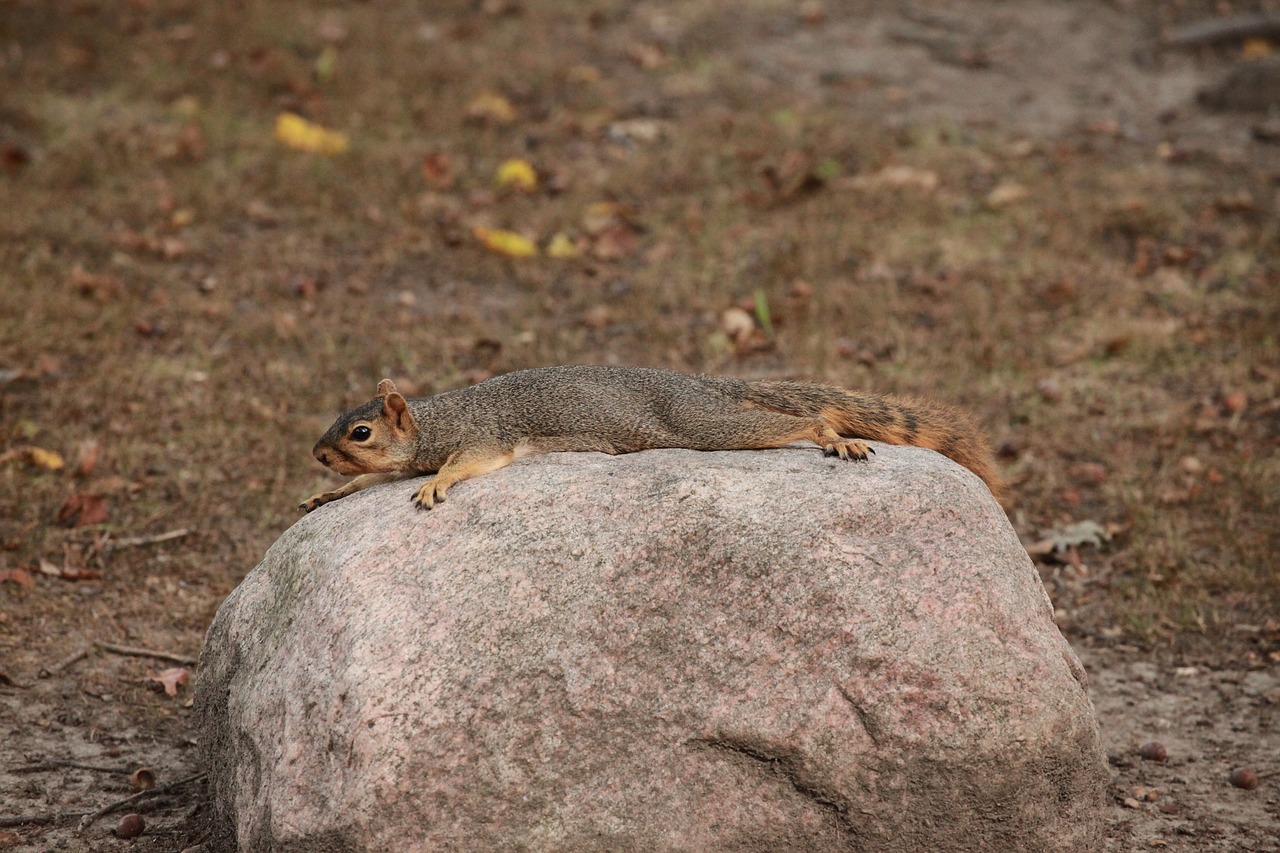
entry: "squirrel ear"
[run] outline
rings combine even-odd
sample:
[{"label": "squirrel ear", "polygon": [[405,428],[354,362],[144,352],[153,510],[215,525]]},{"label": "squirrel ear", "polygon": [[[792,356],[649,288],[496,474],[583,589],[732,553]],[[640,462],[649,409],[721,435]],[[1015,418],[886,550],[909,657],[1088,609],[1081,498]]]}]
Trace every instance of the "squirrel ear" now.
[{"label": "squirrel ear", "polygon": [[[408,430],[412,424],[412,417],[408,410],[405,398],[393,389],[384,396],[382,413],[384,417],[392,421],[399,430]],[[389,380],[385,383],[390,385]]]},{"label": "squirrel ear", "polygon": [[384,378],[379,383],[377,387],[376,398],[383,398],[391,393],[395,393],[396,389],[392,380],[388,378]]}]

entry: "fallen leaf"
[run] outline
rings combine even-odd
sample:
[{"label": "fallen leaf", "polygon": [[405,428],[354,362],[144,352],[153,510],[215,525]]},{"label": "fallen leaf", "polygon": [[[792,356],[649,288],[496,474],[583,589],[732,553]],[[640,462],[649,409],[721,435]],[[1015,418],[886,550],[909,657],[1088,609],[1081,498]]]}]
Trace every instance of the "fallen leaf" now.
[{"label": "fallen leaf", "polygon": [[1028,189],[1023,185],[1013,182],[1004,182],[995,187],[986,197],[985,201],[988,206],[994,208],[1000,208],[1019,203],[1027,199],[1030,194]]},{"label": "fallen leaf", "polygon": [[177,144],[179,152],[189,161],[201,161],[206,157],[208,144],[202,129],[198,124],[193,123],[187,125],[178,136]]},{"label": "fallen leaf", "polygon": [[265,202],[259,199],[253,199],[246,204],[245,211],[247,218],[256,223],[262,225],[276,225],[279,221],[279,214]]},{"label": "fallen leaf", "polygon": [[10,570],[0,571],[0,582],[10,582],[23,587],[29,588],[34,587],[35,582],[30,573],[22,569],[12,569]]},{"label": "fallen leaf", "polygon": [[165,670],[157,674],[153,674],[149,668],[147,672],[147,679],[162,684],[165,693],[171,697],[176,697],[178,693],[178,687],[188,685],[190,678],[189,670],[178,667]]},{"label": "fallen leaf", "polygon": [[28,456],[32,464],[47,470],[58,470],[64,467],[64,461],[61,455],[55,452],[32,446],[28,450]]},{"label": "fallen leaf", "polygon": [[330,155],[343,153],[350,146],[346,135],[336,131],[332,131],[292,113],[285,112],[278,116],[274,132],[275,139],[297,150]]},{"label": "fallen leaf", "polygon": [[733,307],[724,311],[721,317],[721,327],[724,333],[735,343],[742,343],[756,332],[755,321],[749,313],[741,308]]},{"label": "fallen leaf", "polygon": [[23,460],[34,466],[48,470],[60,470],[65,464],[62,456],[56,452],[33,446],[20,446],[9,450],[0,455],[0,465],[7,462]]},{"label": "fallen leaf", "polygon": [[659,122],[649,119],[630,119],[613,122],[607,129],[607,135],[610,141],[617,144],[652,143],[660,139],[663,133],[663,127]]},{"label": "fallen leaf", "polygon": [[349,35],[349,29],[341,19],[331,14],[320,21],[316,28],[316,32],[319,37],[327,42],[338,43],[345,41]]},{"label": "fallen leaf", "polygon": [[760,176],[766,188],[766,195],[754,199],[757,203],[772,205],[788,202],[811,194],[824,186],[832,172],[830,163],[817,164],[809,154],[798,150],[790,150],[785,153],[779,162],[766,164],[760,170]]},{"label": "fallen leaf", "polygon": [[583,314],[582,319],[583,325],[590,329],[597,330],[606,328],[613,323],[613,318],[612,313],[606,306],[600,305],[596,305],[586,310]]},{"label": "fallen leaf", "polygon": [[1111,534],[1107,528],[1090,519],[1079,522],[1057,526],[1043,533],[1044,540],[1050,543],[1052,551],[1061,552],[1069,548],[1087,544],[1101,548],[1103,543],[1111,539]]},{"label": "fallen leaf", "polygon": [[621,208],[614,202],[596,202],[588,206],[582,218],[582,228],[589,235],[596,236],[621,221]]},{"label": "fallen leaf", "polygon": [[29,151],[15,142],[0,142],[0,164],[7,172],[15,173],[30,162],[31,156]]},{"label": "fallen leaf", "polygon": [[450,156],[442,152],[432,152],[423,156],[421,163],[421,171],[427,182],[440,189],[450,188],[454,182],[454,173]]},{"label": "fallen leaf", "polygon": [[877,189],[881,188],[898,189],[914,189],[929,193],[936,191],[940,184],[940,178],[937,172],[908,166],[898,165],[885,167],[869,175],[859,175],[844,179],[838,185],[843,188],[862,189]]},{"label": "fallen leaf", "polygon": [[653,70],[661,67],[667,63],[667,57],[665,53],[660,47],[650,44],[633,46],[628,52],[629,58],[638,66],[647,70]]},{"label": "fallen leaf", "polygon": [[495,183],[501,187],[514,187],[525,192],[532,192],[537,188],[538,182],[537,174],[533,166],[526,160],[516,158],[504,161],[498,168],[495,177]]},{"label": "fallen leaf", "polygon": [[466,109],[466,116],[468,120],[502,125],[509,124],[516,119],[517,113],[510,101],[504,96],[490,92],[480,94],[469,103]]},{"label": "fallen leaf", "polygon": [[639,241],[635,231],[631,226],[624,222],[619,222],[601,232],[593,242],[591,248],[592,255],[603,260],[616,260],[632,255],[639,247]]},{"label": "fallen leaf", "polygon": [[1254,60],[1269,56],[1276,50],[1270,42],[1262,38],[1252,37],[1246,39],[1241,46],[1241,58],[1248,60]]},{"label": "fallen leaf", "polygon": [[106,301],[120,296],[122,292],[122,285],[117,277],[107,274],[91,274],[78,265],[73,268],[70,277],[71,283],[79,295],[101,301]]},{"label": "fallen leaf", "polygon": [[333,78],[336,67],[337,59],[337,52],[331,45],[325,47],[317,57],[314,64],[316,78],[319,82],[324,83],[329,82]]},{"label": "fallen leaf", "polygon": [[527,238],[514,232],[500,229],[492,229],[478,226],[473,229],[473,234],[488,250],[514,258],[528,257],[538,254],[538,249],[535,243]]},{"label": "fallen leaf", "polygon": [[552,237],[546,249],[546,253],[549,257],[556,258],[572,258],[576,257],[580,254],[578,248],[569,236],[563,232],[559,232]]},{"label": "fallen leaf", "polygon": [[98,572],[88,569],[82,566],[72,565],[69,560],[60,567],[56,564],[44,558],[40,558],[38,564],[41,573],[49,576],[72,581],[97,579],[101,576]]},{"label": "fallen leaf", "polygon": [[32,440],[38,436],[41,431],[40,425],[36,422],[28,418],[19,418],[14,424],[12,433],[14,437],[26,441]]},{"label": "fallen leaf", "polygon": [[1077,481],[1092,485],[1102,484],[1107,480],[1108,474],[1106,467],[1100,463],[1090,462],[1082,462],[1071,466],[1069,470],[1070,475]]},{"label": "fallen leaf", "polygon": [[170,236],[159,239],[157,247],[154,251],[166,260],[174,260],[185,256],[190,253],[190,246],[183,240],[177,237]]},{"label": "fallen leaf", "polygon": [[72,527],[80,527],[100,523],[106,520],[108,513],[107,499],[103,495],[76,492],[70,495],[59,509],[56,515],[56,521]]},{"label": "fallen leaf", "polygon": [[76,463],[73,474],[78,477],[86,477],[91,476],[97,465],[100,453],[100,443],[95,439],[85,439],[78,442],[76,453]]}]

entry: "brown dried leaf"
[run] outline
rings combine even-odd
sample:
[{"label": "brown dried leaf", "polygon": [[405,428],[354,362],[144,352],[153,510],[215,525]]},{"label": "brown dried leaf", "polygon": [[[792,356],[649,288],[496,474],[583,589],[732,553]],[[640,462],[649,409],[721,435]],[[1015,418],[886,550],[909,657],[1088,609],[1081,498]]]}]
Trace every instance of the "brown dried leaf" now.
[{"label": "brown dried leaf", "polygon": [[448,154],[441,152],[432,152],[423,156],[421,163],[421,171],[427,182],[436,188],[445,189],[452,187],[455,177],[451,158]]},{"label": "brown dried leaf", "polygon": [[35,582],[30,573],[22,569],[12,569],[10,570],[0,571],[0,583],[6,582],[10,582],[23,587],[29,588],[34,587]]},{"label": "brown dried leaf", "polygon": [[39,559],[38,566],[41,573],[49,576],[67,580],[90,580],[99,578],[100,574],[81,565],[73,564],[72,555],[68,554],[61,567],[51,561],[44,558]]},{"label": "brown dried leaf", "polygon": [[3,141],[0,145],[0,165],[7,173],[16,173],[30,162],[31,156],[26,148],[16,143]]},{"label": "brown dried leaf", "polygon": [[178,687],[189,685],[190,675],[186,668],[177,667],[165,670],[155,675],[148,669],[146,676],[148,680],[157,682],[163,686],[165,693],[171,697],[176,697],[178,693]]},{"label": "brown dried leaf", "polygon": [[69,496],[58,511],[55,518],[57,522],[73,527],[81,527],[101,523],[106,520],[108,513],[107,498],[102,495],[76,492]]},{"label": "brown dried leaf", "polygon": [[619,222],[605,230],[595,239],[591,247],[591,254],[602,260],[616,260],[630,256],[639,248],[638,236],[633,228],[625,222]]},{"label": "brown dried leaf", "polygon": [[82,296],[102,302],[117,298],[122,294],[122,287],[120,281],[114,276],[107,274],[91,274],[78,265],[71,272],[70,280],[77,293]]},{"label": "brown dried leaf", "polygon": [[91,476],[97,465],[101,447],[99,442],[95,439],[85,439],[78,443],[76,453],[76,463],[72,474],[78,477],[86,477]]}]

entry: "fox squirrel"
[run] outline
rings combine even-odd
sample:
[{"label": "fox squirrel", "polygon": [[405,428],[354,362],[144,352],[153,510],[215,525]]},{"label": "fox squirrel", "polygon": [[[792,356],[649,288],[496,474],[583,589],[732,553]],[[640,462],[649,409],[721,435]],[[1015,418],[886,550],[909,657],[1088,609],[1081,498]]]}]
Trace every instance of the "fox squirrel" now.
[{"label": "fox squirrel", "polygon": [[418,507],[430,510],[455,483],[502,468],[523,455],[560,451],[595,451],[618,454],[658,448],[717,450],[778,448],[799,440],[811,441],[844,460],[865,460],[873,451],[863,439],[935,449],[976,473],[998,497],[1002,489],[985,438],[968,415],[935,404],[854,392],[825,384],[790,381],[746,381],[724,377],[689,375],[661,369],[596,366],[557,366],[514,371],[469,387],[422,398],[404,398],[387,378],[379,383],[375,399],[340,416],[313,448],[314,457],[341,475],[359,475],[335,490],[314,495],[298,507],[306,512],[370,486],[436,472],[412,497]]}]

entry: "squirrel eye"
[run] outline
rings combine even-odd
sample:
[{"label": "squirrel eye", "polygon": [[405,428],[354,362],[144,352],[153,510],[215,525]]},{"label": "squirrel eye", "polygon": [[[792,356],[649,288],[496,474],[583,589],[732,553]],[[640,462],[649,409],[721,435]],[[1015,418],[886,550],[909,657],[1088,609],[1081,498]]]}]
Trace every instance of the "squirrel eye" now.
[{"label": "squirrel eye", "polygon": [[371,430],[368,426],[360,425],[353,429],[351,433],[351,438],[356,441],[367,441],[371,436]]}]

